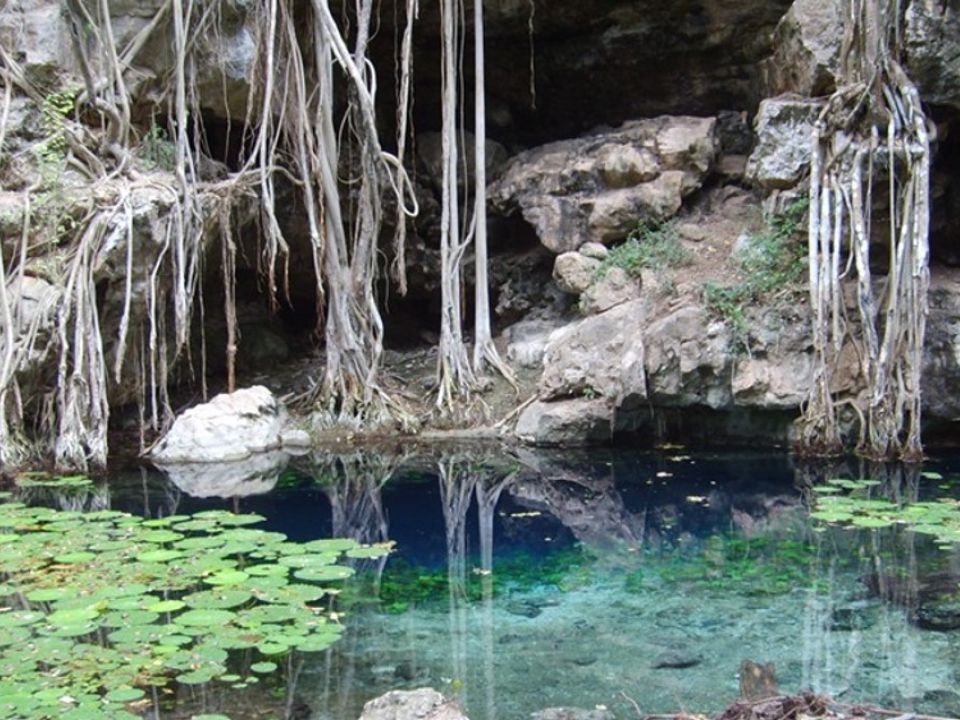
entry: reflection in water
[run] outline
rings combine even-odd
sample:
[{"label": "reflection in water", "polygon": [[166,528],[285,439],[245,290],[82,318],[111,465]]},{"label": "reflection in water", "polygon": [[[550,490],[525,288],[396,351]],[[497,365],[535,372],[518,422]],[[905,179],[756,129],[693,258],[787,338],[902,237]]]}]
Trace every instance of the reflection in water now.
[{"label": "reflection in water", "polygon": [[[718,709],[738,694],[736,671],[743,659],[774,663],[782,688],[790,692],[811,688],[850,702],[863,700],[946,716],[960,713],[960,630],[945,629],[953,619],[960,627],[960,603],[943,595],[958,592],[958,557],[905,527],[853,530],[817,527],[806,514],[816,495],[809,488],[832,477],[871,477],[881,482],[863,493],[905,504],[953,490],[923,479],[915,467],[854,462],[792,466],[783,456],[689,456],[677,454],[537,453],[524,450],[512,455],[445,452],[437,456],[312,455],[281,475],[281,490],[251,496],[244,481],[230,500],[213,498],[196,483],[162,481],[147,473],[114,486],[113,505],[154,516],[225,506],[266,515],[268,527],[303,540],[336,534],[366,542],[397,541],[397,552],[386,561],[356,561],[359,574],[339,598],[348,630],[342,641],[324,653],[289,660],[287,710],[292,714],[296,696],[311,707],[316,718],[354,720],[365,701],[390,689],[431,685],[445,692],[459,692],[474,720],[509,720],[549,706],[609,706],[620,717],[636,714],[620,695],[624,691],[648,713]],[[98,507],[110,505],[110,494],[100,489]],[[939,465],[948,481],[960,467]]]}]

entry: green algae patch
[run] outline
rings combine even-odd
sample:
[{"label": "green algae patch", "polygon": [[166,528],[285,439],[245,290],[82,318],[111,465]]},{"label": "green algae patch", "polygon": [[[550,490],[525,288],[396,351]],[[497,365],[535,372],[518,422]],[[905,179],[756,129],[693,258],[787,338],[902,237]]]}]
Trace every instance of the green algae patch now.
[{"label": "green algae patch", "polygon": [[[109,510],[84,514],[11,503],[0,504],[0,655],[0,718],[84,716],[110,719],[137,717],[129,703],[145,702],[145,688],[162,687],[173,682],[189,685],[236,681],[240,669],[254,652],[253,672],[271,675],[281,667],[275,660],[292,652],[320,652],[330,647],[343,632],[335,617],[313,603],[325,595],[330,584],[352,575],[352,567],[333,564],[354,557],[378,557],[390,552],[390,545],[366,546],[340,539],[295,543],[281,534],[252,528],[262,517],[218,511],[148,520]],[[245,659],[235,655],[242,648]]]}]

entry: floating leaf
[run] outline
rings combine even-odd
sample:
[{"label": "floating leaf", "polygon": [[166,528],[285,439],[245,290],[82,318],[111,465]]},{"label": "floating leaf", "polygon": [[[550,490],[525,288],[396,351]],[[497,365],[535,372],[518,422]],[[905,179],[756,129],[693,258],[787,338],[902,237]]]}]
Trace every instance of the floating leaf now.
[{"label": "floating leaf", "polygon": [[294,576],[299,579],[311,581],[330,581],[346,579],[354,574],[354,570],[350,567],[333,565],[327,565],[323,566],[302,568],[294,572]]},{"label": "floating leaf", "polygon": [[250,667],[251,671],[261,674],[273,673],[278,667],[276,663],[268,661],[253,663]]},{"label": "floating leaf", "polygon": [[230,623],[237,615],[229,610],[207,609],[196,609],[187,611],[176,617],[176,623],[183,626],[205,626],[224,625]]}]

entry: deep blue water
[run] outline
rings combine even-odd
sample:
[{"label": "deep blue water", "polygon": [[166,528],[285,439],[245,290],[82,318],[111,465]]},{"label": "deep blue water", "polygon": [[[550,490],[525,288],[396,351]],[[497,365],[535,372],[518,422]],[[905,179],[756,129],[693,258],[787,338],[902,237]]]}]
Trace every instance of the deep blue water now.
[{"label": "deep blue water", "polygon": [[[876,491],[907,499],[956,495],[960,457],[935,458],[922,469],[940,471],[944,480],[924,480],[917,468],[849,462],[798,466],[785,454],[757,453],[700,454],[678,449],[655,452],[598,451],[582,453],[449,452],[394,458],[357,455],[296,458],[286,467],[235,483],[240,474],[171,480],[152,469],[120,473],[85,503],[157,516],[219,507],[262,514],[265,527],[303,541],[332,535],[353,537],[364,542],[395,541],[397,550],[383,564],[365,563],[339,599],[348,633],[331,652],[307,658],[296,678],[298,707],[310,717],[348,720],[358,717],[364,702],[390,689],[430,686],[460,696],[473,720],[525,718],[546,706],[607,707],[617,718],[635,717],[634,701],[644,712],[715,712],[738,696],[740,661],[772,662],[784,693],[811,689],[847,702],[868,702],[945,716],[960,715],[960,630],[924,630],[914,619],[928,577],[958,589],[960,553],[939,549],[927,538],[899,528],[855,531],[820,527],[809,518],[809,484],[830,477],[872,477],[884,482]],[[878,594],[877,577],[910,580]]]}]

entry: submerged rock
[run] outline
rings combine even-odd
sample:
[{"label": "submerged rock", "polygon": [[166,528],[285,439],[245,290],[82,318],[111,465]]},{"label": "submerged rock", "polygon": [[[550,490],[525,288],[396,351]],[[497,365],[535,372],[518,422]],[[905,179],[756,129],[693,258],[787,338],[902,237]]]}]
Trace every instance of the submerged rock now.
[{"label": "submerged rock", "polygon": [[662,654],[653,660],[651,666],[655,669],[687,669],[699,665],[702,661],[702,656],[681,650],[672,650]]},{"label": "submerged rock", "polygon": [[407,691],[391,691],[365,704],[360,720],[468,720],[458,706],[456,700],[449,700],[431,687]]},{"label": "submerged rock", "polygon": [[759,664],[745,658],[739,668],[740,684],[740,693],[742,698],[749,701],[755,701],[778,696],[780,692],[774,663]]},{"label": "submerged rock", "polygon": [[232,393],[219,395],[209,402],[191,408],[178,417],[169,431],[147,456],[159,464],[190,463],[214,463],[245,460],[257,453],[278,449],[282,446],[287,414],[285,409],[266,387],[255,386]]},{"label": "submerged rock", "polygon": [[615,716],[612,712],[606,709],[595,709],[591,710],[578,708],[557,707],[555,708],[548,708],[531,714],[531,720],[614,720]]}]

